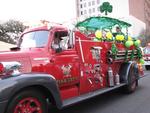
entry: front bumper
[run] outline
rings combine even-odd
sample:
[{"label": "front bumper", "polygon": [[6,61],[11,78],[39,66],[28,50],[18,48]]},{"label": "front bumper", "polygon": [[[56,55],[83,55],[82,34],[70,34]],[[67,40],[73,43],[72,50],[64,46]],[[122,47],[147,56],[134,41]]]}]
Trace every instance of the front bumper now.
[{"label": "front bumper", "polygon": [[4,101],[0,102],[0,113],[5,113],[7,105],[7,101]]}]

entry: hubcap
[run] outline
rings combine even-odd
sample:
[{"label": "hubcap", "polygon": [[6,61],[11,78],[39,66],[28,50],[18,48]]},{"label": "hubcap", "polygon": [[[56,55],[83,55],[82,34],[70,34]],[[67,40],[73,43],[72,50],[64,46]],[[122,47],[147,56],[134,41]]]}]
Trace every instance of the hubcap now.
[{"label": "hubcap", "polygon": [[20,101],[16,106],[14,112],[15,113],[42,113],[41,103],[35,98],[31,97],[27,98],[25,98]]},{"label": "hubcap", "polygon": [[136,87],[136,75],[134,74],[137,74],[133,72],[131,78],[131,88],[133,91]]}]

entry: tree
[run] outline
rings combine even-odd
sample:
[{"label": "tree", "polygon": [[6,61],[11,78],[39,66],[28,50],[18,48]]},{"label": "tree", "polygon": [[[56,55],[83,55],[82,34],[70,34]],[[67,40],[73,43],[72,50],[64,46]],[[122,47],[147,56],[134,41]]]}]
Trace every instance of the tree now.
[{"label": "tree", "polygon": [[111,6],[109,2],[104,2],[100,7],[100,12],[103,13],[104,11],[106,16],[108,12],[111,13],[113,8],[112,4]]},{"label": "tree", "polygon": [[20,35],[25,29],[26,28],[23,24],[22,22],[14,20],[10,20],[4,23],[0,24],[0,40],[8,43],[16,44],[17,41]]}]

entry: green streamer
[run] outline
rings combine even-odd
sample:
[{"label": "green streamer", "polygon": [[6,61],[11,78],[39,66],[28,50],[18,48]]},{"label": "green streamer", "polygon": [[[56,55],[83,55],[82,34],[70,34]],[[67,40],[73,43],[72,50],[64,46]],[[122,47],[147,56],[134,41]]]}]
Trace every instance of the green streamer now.
[{"label": "green streamer", "polygon": [[130,58],[132,61],[134,57],[134,50],[132,50]]},{"label": "green streamer", "polygon": [[115,44],[113,42],[111,49],[113,56],[113,57],[115,60],[118,50]]}]

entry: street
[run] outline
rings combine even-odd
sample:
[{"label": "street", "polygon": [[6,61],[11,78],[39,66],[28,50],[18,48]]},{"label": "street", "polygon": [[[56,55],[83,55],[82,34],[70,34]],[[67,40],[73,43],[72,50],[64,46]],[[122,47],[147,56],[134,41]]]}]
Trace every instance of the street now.
[{"label": "street", "polygon": [[59,110],[55,108],[51,108],[50,111],[50,113],[150,113],[150,71],[145,71],[145,73],[146,77],[145,77],[140,80],[139,81],[139,85],[137,89],[134,93],[130,94],[125,94],[121,93],[117,90],[104,94],[94,98],[88,100],[72,106],[66,108],[62,110]]}]

